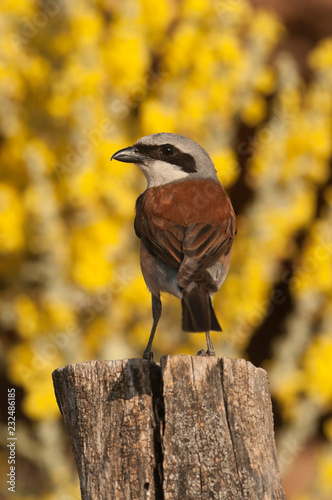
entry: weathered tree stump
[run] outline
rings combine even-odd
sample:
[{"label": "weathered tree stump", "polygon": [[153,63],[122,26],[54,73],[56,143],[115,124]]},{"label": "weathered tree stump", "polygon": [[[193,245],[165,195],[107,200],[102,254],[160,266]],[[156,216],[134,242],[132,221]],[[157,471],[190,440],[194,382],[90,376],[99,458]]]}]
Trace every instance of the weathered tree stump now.
[{"label": "weathered tree stump", "polygon": [[238,500],[243,499],[264,500],[285,499],[279,472],[274,438],[273,419],[267,372],[245,361],[222,358],[189,356],[163,356],[159,365],[140,359],[133,359],[118,361],[95,361],[70,365],[55,371],[53,377],[56,396],[72,444],[80,479],[82,500],[135,499],[211,499]]}]

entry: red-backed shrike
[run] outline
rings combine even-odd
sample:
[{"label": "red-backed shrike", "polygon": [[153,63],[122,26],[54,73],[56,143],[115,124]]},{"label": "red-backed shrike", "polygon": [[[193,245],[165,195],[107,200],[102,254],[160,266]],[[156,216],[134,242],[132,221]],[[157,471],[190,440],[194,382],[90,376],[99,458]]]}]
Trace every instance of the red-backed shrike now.
[{"label": "red-backed shrike", "polygon": [[160,292],[168,292],[182,300],[182,327],[184,331],[205,332],[207,343],[207,355],[215,355],[210,336],[210,330],[222,331],[211,304],[211,295],[218,291],[226,277],[230,263],[232,243],[236,233],[236,223],[233,207],[218,179],[214,165],[207,152],[193,140],[176,134],[166,133],[158,133],[141,138],[134,146],[122,149],[114,154],[111,159],[129,163],[135,163],[143,172],[147,180],[147,188],[138,198],[136,204],[135,231],[140,240],[140,258],[143,277],[152,295],[152,306],[153,324],[148,343],[143,355],[144,359],[153,359],[151,348],[162,308]]}]

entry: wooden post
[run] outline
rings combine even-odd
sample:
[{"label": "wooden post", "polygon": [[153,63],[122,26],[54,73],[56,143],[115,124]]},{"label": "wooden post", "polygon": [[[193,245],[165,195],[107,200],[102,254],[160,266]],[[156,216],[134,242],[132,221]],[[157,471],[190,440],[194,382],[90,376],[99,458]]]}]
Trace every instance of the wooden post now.
[{"label": "wooden post", "polygon": [[53,377],[56,396],[72,445],[80,478],[82,500],[135,499],[190,499],[194,500],[211,499],[237,500],[241,499],[264,500],[285,499],[279,472],[274,438],[273,419],[268,380],[266,372],[241,359],[235,360],[223,358],[190,356],[162,356],[160,365],[140,359],[116,361],[95,361],[70,365],[55,371]]}]

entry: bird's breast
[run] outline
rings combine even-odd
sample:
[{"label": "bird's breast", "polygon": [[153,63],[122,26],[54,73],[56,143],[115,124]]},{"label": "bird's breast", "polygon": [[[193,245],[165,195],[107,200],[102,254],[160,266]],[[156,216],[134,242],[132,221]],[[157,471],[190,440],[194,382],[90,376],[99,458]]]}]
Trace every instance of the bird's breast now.
[{"label": "bird's breast", "polygon": [[136,206],[137,216],[142,218],[146,217],[154,226],[161,230],[169,230],[172,225],[176,224],[186,226],[197,223],[204,223],[216,225],[231,216],[231,206],[228,198],[222,187],[218,182],[207,179],[199,179],[195,180],[188,180],[171,183],[147,189],[140,197]]}]

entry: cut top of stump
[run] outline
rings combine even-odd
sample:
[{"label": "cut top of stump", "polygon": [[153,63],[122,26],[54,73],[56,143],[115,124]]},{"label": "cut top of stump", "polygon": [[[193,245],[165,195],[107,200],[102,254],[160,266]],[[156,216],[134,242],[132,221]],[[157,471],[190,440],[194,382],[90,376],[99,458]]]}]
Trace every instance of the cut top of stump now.
[{"label": "cut top of stump", "polygon": [[242,359],[184,356],[162,356],[160,366],[141,359],[130,359],[118,361],[95,361],[70,365],[55,371],[53,377],[57,400],[71,441],[78,469],[83,499],[215,499],[252,499],[256,500],[285,499],[279,472],[274,437],[272,408],[267,373]]}]

